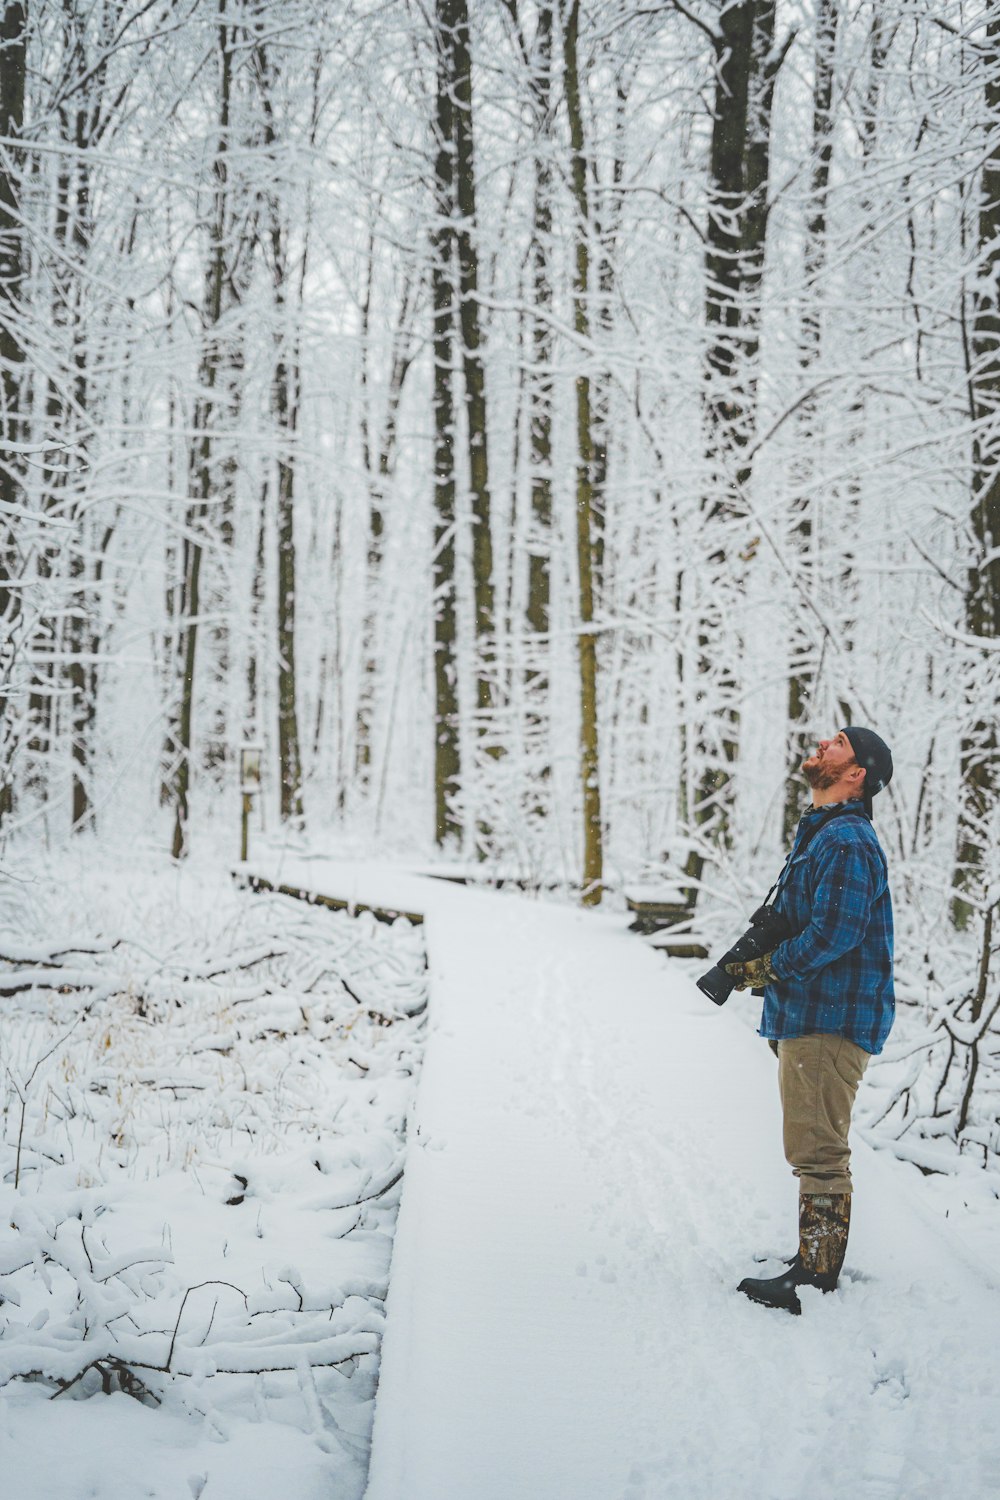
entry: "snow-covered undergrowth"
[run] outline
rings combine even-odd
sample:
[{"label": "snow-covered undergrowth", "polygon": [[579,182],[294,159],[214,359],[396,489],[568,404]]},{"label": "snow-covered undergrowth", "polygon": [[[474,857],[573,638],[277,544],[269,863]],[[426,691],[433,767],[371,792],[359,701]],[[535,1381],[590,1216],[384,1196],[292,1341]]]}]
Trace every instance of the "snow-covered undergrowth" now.
[{"label": "snow-covered undergrowth", "polygon": [[[295,1448],[298,1492],[352,1495],[363,1488],[407,1117],[421,1055],[427,974],[420,930],[316,909],[286,897],[238,892],[218,873],[87,877],[51,870],[24,883],[5,879],[0,887],[0,1081],[3,1127],[0,1162],[0,1374],[4,1420],[22,1496],[45,1492],[32,1432],[43,1432],[41,1403],[109,1393],[135,1416],[145,1405],[172,1428],[167,1450],[190,1449],[179,1474],[128,1494],[199,1493],[212,1474],[212,1494],[273,1492],[246,1484],[269,1443]],[[67,1457],[58,1492],[72,1497],[87,1468]],[[236,1444],[243,1457],[235,1466],[221,1451]],[[127,1443],[119,1415],[113,1441]]]},{"label": "snow-covered undergrowth", "polygon": [[941,923],[903,922],[903,941],[897,944],[896,986],[897,1022],[879,1064],[880,1098],[868,1121],[880,1140],[890,1142],[895,1153],[931,1172],[952,1171],[969,1164],[988,1169],[999,1192],[996,1174],[1000,1172],[1000,976],[997,967],[1000,888],[975,915],[967,931],[957,932]]}]

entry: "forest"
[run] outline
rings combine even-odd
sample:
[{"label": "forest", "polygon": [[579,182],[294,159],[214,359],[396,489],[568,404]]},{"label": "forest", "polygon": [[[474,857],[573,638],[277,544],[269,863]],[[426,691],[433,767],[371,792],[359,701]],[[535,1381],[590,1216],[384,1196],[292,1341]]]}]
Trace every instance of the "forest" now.
[{"label": "forest", "polygon": [[9,869],[20,847],[153,832],[164,855],[182,862],[202,829],[236,826],[242,749],[260,747],[267,817],[292,835],[325,838],[615,906],[631,882],[673,890],[688,912],[733,929],[771,881],[804,802],[798,765],[820,737],[848,723],[873,726],[892,744],[896,775],[875,806],[898,909],[898,995],[915,1013],[886,1120],[901,1134],[947,1135],[982,1159],[1000,1150],[996,1101],[1000,850],[1000,10],[979,0],[233,0],[6,0],[0,52],[0,844]]}]

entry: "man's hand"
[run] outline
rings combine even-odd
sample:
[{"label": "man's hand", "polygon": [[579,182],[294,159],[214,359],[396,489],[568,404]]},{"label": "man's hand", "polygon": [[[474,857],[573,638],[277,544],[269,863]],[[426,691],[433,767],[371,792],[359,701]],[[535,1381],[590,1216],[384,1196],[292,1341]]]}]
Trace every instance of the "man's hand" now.
[{"label": "man's hand", "polygon": [[760,988],[768,984],[780,982],[771,965],[771,953],[761,957],[743,962],[732,963],[725,965],[725,970],[736,982],[735,986],[738,991]]}]

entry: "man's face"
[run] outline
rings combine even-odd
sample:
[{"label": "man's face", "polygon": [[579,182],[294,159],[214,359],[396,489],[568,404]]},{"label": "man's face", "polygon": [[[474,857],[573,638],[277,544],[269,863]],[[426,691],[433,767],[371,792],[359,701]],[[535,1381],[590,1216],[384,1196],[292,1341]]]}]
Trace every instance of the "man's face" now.
[{"label": "man's face", "polygon": [[810,787],[817,790],[826,790],[836,785],[856,763],[853,747],[842,730],[831,739],[821,740],[815,753],[803,761],[801,768]]}]

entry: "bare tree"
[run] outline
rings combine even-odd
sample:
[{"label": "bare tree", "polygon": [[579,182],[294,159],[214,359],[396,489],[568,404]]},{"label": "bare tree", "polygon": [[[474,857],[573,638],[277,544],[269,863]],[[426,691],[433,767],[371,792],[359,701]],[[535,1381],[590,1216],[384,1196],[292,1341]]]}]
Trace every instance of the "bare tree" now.
[{"label": "bare tree", "polygon": [[24,508],[22,383],[25,353],[19,327],[25,268],[23,240],[19,208],[25,155],[17,143],[24,127],[28,14],[26,5],[13,0],[5,5],[0,33],[0,131],[6,142],[0,149],[0,402],[0,630],[4,643],[0,660],[0,825],[13,807],[12,761],[16,750],[17,725],[12,715],[15,665],[15,626],[22,607],[16,584],[21,571],[14,520]]},{"label": "bare tree", "polygon": [[188,494],[182,553],[182,575],[178,613],[180,620],[180,694],[175,732],[172,739],[174,814],[172,854],[176,860],[185,856],[189,849],[190,789],[201,604],[203,558],[210,541],[206,528],[210,516],[215,479],[216,456],[213,429],[223,376],[224,351],[218,333],[223,311],[226,280],[227,236],[230,222],[229,175],[230,128],[233,93],[233,28],[227,12],[227,0],[217,0],[215,35],[219,73],[217,134],[212,166],[213,186],[210,234],[201,317],[203,339],[189,455]]},{"label": "bare tree", "polygon": [[[592,504],[593,496],[593,452],[590,377],[583,367],[576,374],[576,553],[579,595],[577,644],[580,679],[580,763],[583,822],[583,900],[586,905],[600,904],[603,891],[603,834],[601,804],[597,679],[597,645],[594,627],[593,548]],[[590,335],[590,221],[579,62],[579,0],[572,0],[563,22],[564,85],[570,137],[570,172],[575,212],[574,235],[573,325],[578,341],[578,360],[585,362]]]},{"label": "bare tree", "polygon": [[[277,548],[276,637],[278,672],[278,734],[281,819],[302,822],[302,769],[296,675],[296,564],[294,514],[296,491],[296,454],[301,392],[301,371],[295,329],[301,326],[307,259],[306,247],[302,247],[297,268],[291,266],[290,230],[284,219],[282,202],[276,190],[269,194],[260,238],[273,290],[273,333],[274,361],[270,389],[270,409],[277,436],[275,495]],[[264,42],[258,39],[254,48],[255,77],[264,119],[262,144],[268,159],[274,160],[278,138],[275,111],[276,67]]]},{"label": "bare tree", "polygon": [[768,211],[770,141],[775,80],[791,39],[775,47],[775,0],[737,0],[721,8],[712,37],[715,61],[715,88],[711,133],[705,253],[705,292],[704,429],[708,482],[702,508],[710,564],[702,591],[705,603],[698,635],[698,674],[705,684],[714,678],[713,691],[700,690],[715,712],[697,727],[698,754],[701,764],[689,818],[700,839],[692,845],[684,868],[694,893],[702,873],[707,845],[724,845],[729,835],[732,766],[738,753],[739,646],[726,618],[729,587],[744,558],[734,551],[729,522],[744,515],[752,472],[752,444],[756,429],[760,312]]},{"label": "bare tree", "polygon": [[455,226],[454,78],[453,35],[456,23],[453,0],[438,0],[435,16],[436,90],[435,219],[431,236],[434,376],[433,398],[434,428],[435,523],[432,592],[434,617],[435,743],[435,835],[439,845],[462,832],[454,805],[460,777],[456,586],[456,489],[454,353],[457,253]]},{"label": "bare tree", "polygon": [[[978,263],[969,302],[969,401],[972,419],[972,500],[969,518],[971,560],[965,587],[965,625],[969,636],[988,644],[1000,639],[1000,14],[990,13],[981,54],[984,95],[983,102],[989,149],[982,173],[978,220]],[[979,890],[1000,785],[1000,736],[995,708],[980,668],[970,672],[968,719],[961,746],[962,796],[955,878],[957,893],[954,905],[955,920],[964,925],[972,911],[967,896]]]},{"label": "bare tree", "polygon": [[[817,0],[813,54],[813,97],[809,208],[804,258],[805,300],[801,321],[801,366],[805,382],[811,381],[821,352],[822,328],[820,315],[822,280],[827,252],[827,211],[833,144],[833,90],[840,0]],[[815,656],[811,648],[811,636],[797,619],[791,631],[788,692],[789,760],[784,812],[784,834],[787,842],[793,832],[800,812],[800,787],[796,772],[807,753],[806,724],[813,692]],[[812,587],[813,502],[808,492],[817,440],[817,400],[807,393],[800,409],[801,450],[795,471],[796,488],[801,492],[793,502],[792,536],[804,590]]]},{"label": "bare tree", "polygon": [[472,538],[475,629],[478,646],[477,699],[480,735],[490,735],[489,717],[494,695],[493,672],[495,616],[488,440],[489,433],[479,289],[480,270],[477,240],[476,171],[473,116],[472,65],[467,0],[451,0],[450,13],[444,34],[448,45],[446,56],[453,71],[450,86],[453,100],[456,224],[460,325],[465,398],[469,482],[472,506]]}]

